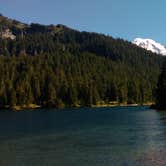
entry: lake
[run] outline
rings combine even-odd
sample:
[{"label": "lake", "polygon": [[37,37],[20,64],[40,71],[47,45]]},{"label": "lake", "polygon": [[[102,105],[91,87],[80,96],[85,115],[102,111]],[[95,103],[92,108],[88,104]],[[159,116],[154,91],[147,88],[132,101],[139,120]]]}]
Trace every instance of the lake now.
[{"label": "lake", "polygon": [[33,111],[29,110],[21,112],[1,111],[0,114],[0,166],[138,166],[146,165],[148,166],[165,165],[166,161],[166,112],[158,112],[145,106],[143,107],[138,107],[124,107],[102,108],[65,109],[62,111],[58,111],[54,109],[44,110],[45,109]]}]

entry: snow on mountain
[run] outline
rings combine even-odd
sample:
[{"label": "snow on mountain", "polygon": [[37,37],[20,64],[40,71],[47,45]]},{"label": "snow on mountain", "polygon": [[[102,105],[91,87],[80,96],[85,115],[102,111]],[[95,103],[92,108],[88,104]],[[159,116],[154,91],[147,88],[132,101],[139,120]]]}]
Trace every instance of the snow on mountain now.
[{"label": "snow on mountain", "polygon": [[160,54],[164,56],[166,56],[166,47],[163,45],[154,41],[155,40],[149,39],[136,38],[133,42],[133,44],[136,44],[138,46],[153,52],[154,53]]}]

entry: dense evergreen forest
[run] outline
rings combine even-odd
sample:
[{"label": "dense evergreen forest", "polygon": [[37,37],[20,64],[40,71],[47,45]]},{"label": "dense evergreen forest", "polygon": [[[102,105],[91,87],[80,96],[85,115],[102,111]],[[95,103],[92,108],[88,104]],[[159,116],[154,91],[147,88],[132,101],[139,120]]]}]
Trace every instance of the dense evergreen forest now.
[{"label": "dense evergreen forest", "polygon": [[159,77],[157,85],[156,96],[155,94],[156,98],[156,103],[155,108],[163,110],[166,109],[166,63],[164,63],[162,69],[162,71]]},{"label": "dense evergreen forest", "polygon": [[[7,106],[12,107],[18,105],[24,105],[35,104],[43,106],[63,107],[66,106],[88,106],[105,103],[110,103],[114,102],[119,103],[137,103],[141,104],[154,101],[154,93],[157,86],[158,77],[160,73],[160,70],[165,58],[138,47],[127,41],[121,39],[117,39],[101,34],[76,31],[63,25],[52,25],[46,26],[38,24],[33,24],[29,25],[21,23],[17,21],[6,18],[1,15],[0,18],[0,28],[1,33],[0,42],[0,106],[5,107]],[[9,37],[5,37],[2,35],[6,32]],[[11,33],[15,38],[11,39],[10,37]]]}]

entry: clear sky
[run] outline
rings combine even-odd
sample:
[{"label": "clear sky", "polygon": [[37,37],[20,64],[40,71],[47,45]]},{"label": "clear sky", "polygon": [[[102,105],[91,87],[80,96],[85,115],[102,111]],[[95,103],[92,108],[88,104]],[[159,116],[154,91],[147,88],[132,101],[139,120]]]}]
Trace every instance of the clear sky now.
[{"label": "clear sky", "polygon": [[110,36],[123,38],[128,40],[132,40],[137,37],[147,38],[151,38],[166,45],[166,0],[0,0],[0,13],[8,17],[13,18],[26,23],[37,22],[43,24],[63,24],[76,29],[81,30],[97,32],[112,35]]}]

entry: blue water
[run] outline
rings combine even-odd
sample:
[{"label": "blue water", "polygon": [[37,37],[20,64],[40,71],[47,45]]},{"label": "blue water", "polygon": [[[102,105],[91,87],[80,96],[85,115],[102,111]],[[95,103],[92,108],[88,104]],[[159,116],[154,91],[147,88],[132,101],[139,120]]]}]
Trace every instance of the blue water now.
[{"label": "blue water", "polygon": [[0,166],[140,166],[144,165],[150,166],[157,165],[162,166],[166,165],[166,112],[158,112],[147,107],[116,107],[114,108],[96,108],[66,109],[62,111],[52,110],[39,110],[33,111],[29,110],[22,112],[0,111]]}]

